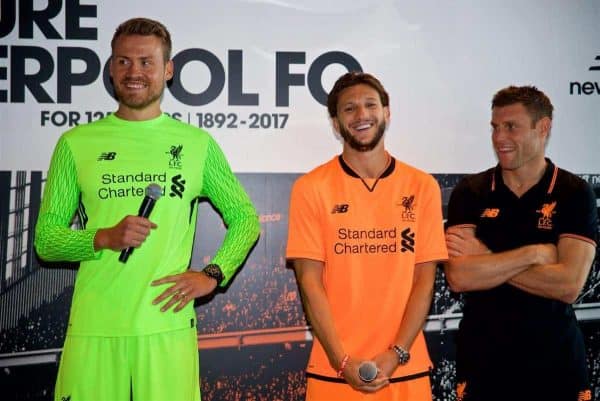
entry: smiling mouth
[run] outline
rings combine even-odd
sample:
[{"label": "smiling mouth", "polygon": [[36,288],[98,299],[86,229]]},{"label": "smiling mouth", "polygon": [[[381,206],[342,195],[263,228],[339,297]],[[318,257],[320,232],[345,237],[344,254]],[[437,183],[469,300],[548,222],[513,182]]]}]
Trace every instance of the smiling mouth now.
[{"label": "smiling mouth", "polygon": [[123,82],[123,86],[128,89],[132,89],[134,90],[139,89],[143,89],[147,87],[148,86],[145,82],[135,81],[125,81],[127,82]]},{"label": "smiling mouth", "polygon": [[373,128],[374,123],[372,122],[361,122],[350,127],[353,129],[353,130],[361,132],[370,129],[372,126]]}]

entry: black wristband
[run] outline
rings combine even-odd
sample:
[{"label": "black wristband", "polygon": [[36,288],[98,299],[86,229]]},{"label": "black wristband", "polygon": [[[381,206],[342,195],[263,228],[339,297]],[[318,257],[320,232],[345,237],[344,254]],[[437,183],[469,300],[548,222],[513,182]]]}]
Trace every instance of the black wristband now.
[{"label": "black wristband", "polygon": [[205,274],[209,277],[210,277],[216,280],[218,285],[225,279],[224,275],[222,272],[220,267],[216,264],[209,264],[201,271]]}]

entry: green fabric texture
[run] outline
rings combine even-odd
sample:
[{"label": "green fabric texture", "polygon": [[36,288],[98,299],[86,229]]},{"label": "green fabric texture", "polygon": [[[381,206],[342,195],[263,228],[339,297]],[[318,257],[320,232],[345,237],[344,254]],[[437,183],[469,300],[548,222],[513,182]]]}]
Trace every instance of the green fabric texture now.
[{"label": "green fabric texture", "polygon": [[[220,212],[228,229],[225,239],[210,263],[219,264],[226,278],[221,285],[226,285],[245,258],[260,231],[257,214],[248,196],[231,170],[220,148],[208,133],[164,115],[148,121],[127,121],[111,115],[103,119],[68,131],[59,139],[51,161],[36,229],[35,246],[41,258],[50,261],[80,261],[69,325],[69,333],[83,335],[139,335],[190,327],[196,317],[191,303],[179,313],[163,312],[150,302],[170,285],[150,287],[152,281],[165,276],[184,272],[189,267],[195,232],[198,200],[207,197]],[[120,252],[109,250],[94,252],[93,243],[97,229],[114,226],[127,215],[136,215],[149,183],[157,183],[164,192],[157,201],[149,219],[157,225],[143,244],[133,252],[125,265],[117,260]],[[75,230],[69,227],[76,212],[84,228]]]}]

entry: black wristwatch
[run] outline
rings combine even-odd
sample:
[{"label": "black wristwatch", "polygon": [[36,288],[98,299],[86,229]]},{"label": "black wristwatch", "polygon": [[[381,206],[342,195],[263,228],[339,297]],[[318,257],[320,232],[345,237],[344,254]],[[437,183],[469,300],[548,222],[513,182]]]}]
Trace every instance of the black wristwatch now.
[{"label": "black wristwatch", "polygon": [[410,359],[410,354],[408,351],[401,347],[397,345],[393,345],[389,348],[391,349],[397,354],[398,360],[399,365],[405,365]]},{"label": "black wristwatch", "polygon": [[207,264],[202,271],[203,273],[217,281],[217,285],[219,285],[224,279],[225,278],[222,272],[220,267],[216,264]]}]

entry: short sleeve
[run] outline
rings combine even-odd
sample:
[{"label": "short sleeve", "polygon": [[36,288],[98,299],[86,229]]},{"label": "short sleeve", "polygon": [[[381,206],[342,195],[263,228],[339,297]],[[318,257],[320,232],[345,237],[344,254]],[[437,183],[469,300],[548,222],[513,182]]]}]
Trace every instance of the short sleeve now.
[{"label": "short sleeve", "polygon": [[449,200],[448,207],[447,226],[466,225],[476,225],[479,217],[479,207],[474,190],[470,184],[471,180],[471,177],[465,177],[458,183],[452,192]]},{"label": "short sleeve", "polygon": [[443,226],[443,222],[441,200],[441,192],[439,186],[433,177],[429,176],[430,179],[427,184],[423,193],[421,210],[418,213],[425,218],[419,219],[419,223],[417,235],[419,245],[416,250],[416,263],[447,260],[448,257]]},{"label": "short sleeve", "polygon": [[306,176],[303,176],[294,183],[290,198],[288,233],[288,238],[286,256],[288,259],[301,258],[311,259],[321,261],[325,261],[325,253],[323,231],[320,222],[322,221],[319,215],[317,199],[314,187],[310,186]]},{"label": "short sleeve", "polygon": [[589,240],[597,244],[598,238],[598,218],[596,197],[591,187],[583,180],[577,179],[577,184],[573,191],[569,191],[566,201],[567,205],[561,207],[561,218],[559,228],[559,235],[566,236],[582,237]]}]

